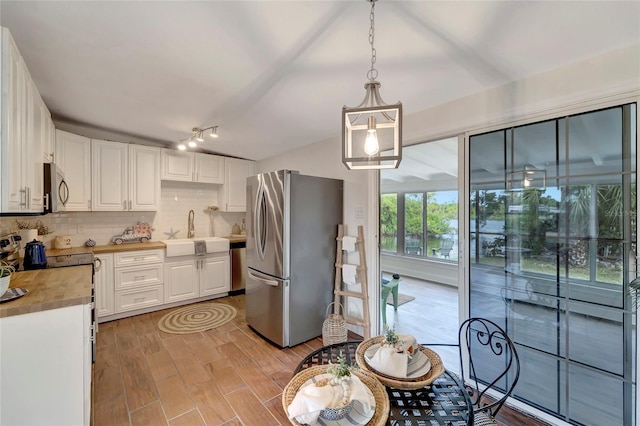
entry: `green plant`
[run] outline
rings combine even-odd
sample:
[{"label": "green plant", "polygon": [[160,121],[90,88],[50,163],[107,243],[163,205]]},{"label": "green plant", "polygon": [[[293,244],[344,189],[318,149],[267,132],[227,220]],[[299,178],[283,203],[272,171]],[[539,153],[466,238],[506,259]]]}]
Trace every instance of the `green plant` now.
[{"label": "green plant", "polygon": [[346,359],[341,351],[339,356],[337,358],[338,363],[329,362],[329,366],[326,371],[335,379],[347,378],[351,376],[351,371],[353,367],[346,363]]},{"label": "green plant", "polygon": [[0,264],[0,278],[3,278],[9,276],[13,273],[15,272],[15,268],[11,265],[5,261],[1,261]]},{"label": "green plant", "polygon": [[395,325],[392,329],[387,325],[385,325],[384,328],[385,333],[384,336],[385,342],[392,346],[402,345],[402,342],[399,336],[395,331]]}]

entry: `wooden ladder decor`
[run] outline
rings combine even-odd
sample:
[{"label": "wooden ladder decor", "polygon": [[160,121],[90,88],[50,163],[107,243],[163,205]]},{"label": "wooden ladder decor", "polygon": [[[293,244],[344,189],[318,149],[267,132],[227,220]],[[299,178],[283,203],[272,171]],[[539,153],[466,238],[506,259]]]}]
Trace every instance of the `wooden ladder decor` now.
[{"label": "wooden ladder decor", "polygon": [[343,237],[345,237],[345,225],[339,223],[338,227],[336,261],[335,265],[336,269],[334,289],[334,313],[338,313],[337,308],[340,303],[342,297],[351,297],[361,299],[363,307],[363,319],[356,319],[348,316],[343,308],[344,319],[346,323],[364,327],[364,339],[368,339],[371,337],[370,330],[370,321],[368,296],[367,285],[368,287],[366,261],[364,245],[364,235],[363,226],[358,226],[358,234],[355,244],[355,248],[358,253],[359,259],[359,263],[356,267],[357,275],[361,291],[351,291],[343,289],[343,268],[346,264],[348,251],[343,250]]}]

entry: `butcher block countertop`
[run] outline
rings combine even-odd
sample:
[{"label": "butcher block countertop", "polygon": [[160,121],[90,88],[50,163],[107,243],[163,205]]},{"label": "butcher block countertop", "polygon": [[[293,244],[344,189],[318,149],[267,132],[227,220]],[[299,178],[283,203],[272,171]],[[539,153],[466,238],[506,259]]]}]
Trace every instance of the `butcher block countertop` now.
[{"label": "butcher block countertop", "polygon": [[92,265],[45,269],[17,272],[11,276],[10,288],[25,288],[30,291],[22,297],[0,304],[0,318],[17,315],[91,303],[92,273],[93,275]]},{"label": "butcher block countertop", "polygon": [[106,245],[101,245],[92,247],[93,254],[110,253],[122,252],[131,251],[146,250],[159,249],[165,249],[166,245],[159,241],[151,241],[144,243],[125,243],[118,245],[114,244]]},{"label": "butcher block countertop", "polygon": [[239,236],[235,235],[233,235],[229,236],[221,237],[224,238],[229,239],[230,243],[242,242],[246,242],[246,235]]}]

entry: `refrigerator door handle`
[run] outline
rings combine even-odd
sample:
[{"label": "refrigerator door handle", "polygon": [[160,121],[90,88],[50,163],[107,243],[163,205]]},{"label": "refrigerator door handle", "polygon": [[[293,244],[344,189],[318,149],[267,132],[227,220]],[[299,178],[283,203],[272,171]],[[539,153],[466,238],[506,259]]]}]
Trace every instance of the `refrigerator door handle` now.
[{"label": "refrigerator door handle", "polygon": [[266,219],[267,212],[266,205],[266,196],[264,188],[264,183],[259,178],[258,183],[258,188],[254,210],[254,239],[256,246],[256,251],[260,260],[264,261],[265,257],[266,231],[267,222]]},{"label": "refrigerator door handle", "polygon": [[271,280],[263,278],[254,274],[249,270],[248,275],[254,279],[271,286],[278,287],[279,282],[275,280]]}]

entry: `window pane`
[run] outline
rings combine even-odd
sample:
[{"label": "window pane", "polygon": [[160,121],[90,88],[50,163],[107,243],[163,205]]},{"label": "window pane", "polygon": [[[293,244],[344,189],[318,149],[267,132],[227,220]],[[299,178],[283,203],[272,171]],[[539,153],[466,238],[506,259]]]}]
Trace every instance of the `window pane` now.
[{"label": "window pane", "polygon": [[397,252],[397,194],[394,193],[390,194],[381,194],[380,211],[380,219],[381,245],[383,251]]},{"label": "window pane", "polygon": [[458,195],[457,191],[439,191],[427,193],[427,255],[439,258],[448,259],[457,259],[457,245],[456,243],[458,226],[457,223],[457,211]]},{"label": "window pane", "polygon": [[405,196],[405,233],[404,237],[405,241],[405,254],[422,255],[424,252],[424,236],[423,207],[423,193],[407,193]]}]

